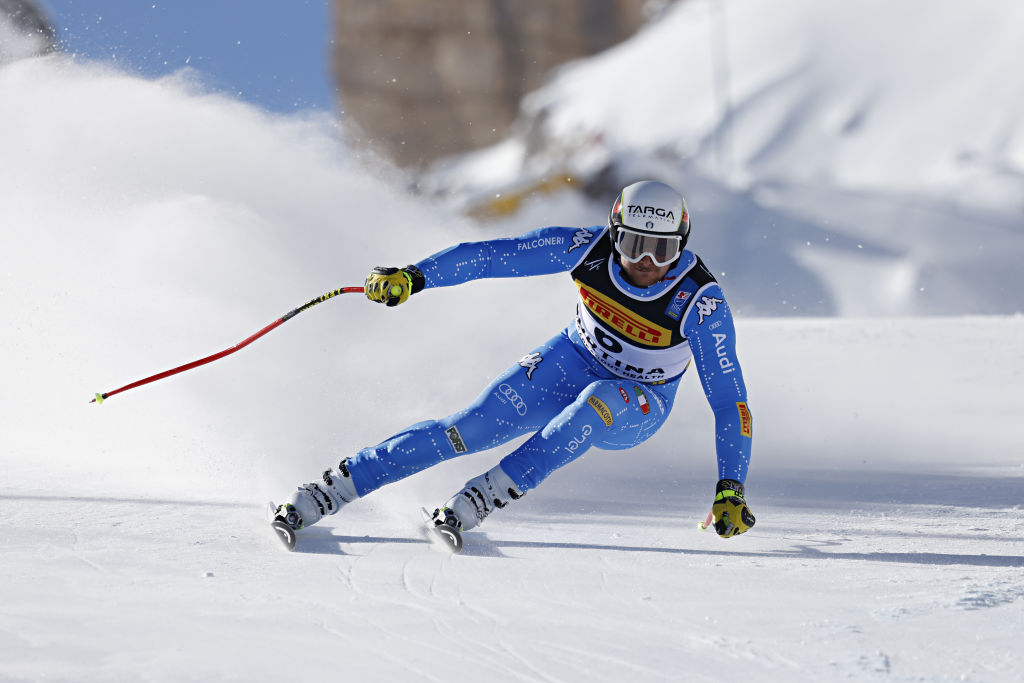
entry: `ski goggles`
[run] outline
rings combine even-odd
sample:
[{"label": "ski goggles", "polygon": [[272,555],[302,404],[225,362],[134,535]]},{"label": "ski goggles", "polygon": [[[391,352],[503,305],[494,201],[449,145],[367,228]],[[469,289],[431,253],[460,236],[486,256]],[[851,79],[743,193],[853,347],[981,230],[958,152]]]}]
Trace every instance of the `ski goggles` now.
[{"label": "ski goggles", "polygon": [[633,231],[628,228],[618,226],[616,232],[616,249],[629,263],[637,263],[642,260],[644,256],[649,256],[656,266],[662,267],[668,265],[680,256],[681,248],[681,235],[655,235]]}]

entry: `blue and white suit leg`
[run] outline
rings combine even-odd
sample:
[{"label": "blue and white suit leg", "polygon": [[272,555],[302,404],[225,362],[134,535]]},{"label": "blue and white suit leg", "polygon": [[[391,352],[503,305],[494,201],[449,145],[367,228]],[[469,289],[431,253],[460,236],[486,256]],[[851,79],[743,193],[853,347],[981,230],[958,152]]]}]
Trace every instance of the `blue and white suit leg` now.
[{"label": "blue and white suit leg", "polygon": [[568,405],[596,378],[578,350],[563,331],[509,367],[489,384],[469,406],[444,418],[420,422],[372,447],[361,450],[357,455],[346,460],[346,467],[360,496],[451,458],[493,448],[522,435],[541,430]]},{"label": "blue and white suit leg", "polygon": [[621,450],[631,448],[645,441],[663,425],[671,410],[679,380],[656,386],[640,384],[619,378],[595,380],[585,387],[578,397],[521,446],[500,461],[501,467],[523,492],[536,487],[554,471],[575,460],[592,447],[604,450]]},{"label": "blue and white suit leg", "polygon": [[[566,392],[560,376],[571,358],[576,363],[571,390],[578,392],[529,439],[489,471],[472,479],[444,505],[445,517],[454,516],[458,525],[464,530],[473,528],[496,508],[500,508],[535,488],[555,470],[575,460],[592,447],[610,450],[628,449],[641,443],[661,428],[670,411],[679,379],[655,387],[613,377],[604,369],[589,360],[587,352],[564,335],[547,348],[548,356],[540,356],[528,385],[522,391],[550,391],[557,387]],[[543,365],[564,348],[569,351],[558,355],[565,364]]]}]

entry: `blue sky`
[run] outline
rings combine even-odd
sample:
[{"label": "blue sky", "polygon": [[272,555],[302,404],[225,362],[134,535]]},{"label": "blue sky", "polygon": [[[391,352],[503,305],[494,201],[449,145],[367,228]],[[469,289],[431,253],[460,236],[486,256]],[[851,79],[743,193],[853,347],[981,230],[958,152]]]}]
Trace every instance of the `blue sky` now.
[{"label": "blue sky", "polygon": [[331,30],[329,0],[141,0],[36,0],[54,24],[63,49],[85,59],[116,63],[126,70],[148,77],[164,76],[187,65],[201,73],[203,82],[211,89],[232,94],[271,111],[286,112],[312,108],[329,112],[335,110],[335,94],[330,74]]}]

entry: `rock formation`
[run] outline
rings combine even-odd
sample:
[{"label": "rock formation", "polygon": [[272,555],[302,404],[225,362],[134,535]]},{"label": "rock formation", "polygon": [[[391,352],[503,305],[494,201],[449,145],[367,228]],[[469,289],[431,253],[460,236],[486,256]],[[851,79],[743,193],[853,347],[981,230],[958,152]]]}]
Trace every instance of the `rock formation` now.
[{"label": "rock formation", "polygon": [[565,61],[599,52],[632,35],[644,21],[645,0],[383,0],[334,0],[334,26],[333,69],[345,118],[360,131],[359,142],[405,166],[419,167],[438,157],[491,144],[503,138],[517,113],[521,96],[540,85],[550,70]]}]

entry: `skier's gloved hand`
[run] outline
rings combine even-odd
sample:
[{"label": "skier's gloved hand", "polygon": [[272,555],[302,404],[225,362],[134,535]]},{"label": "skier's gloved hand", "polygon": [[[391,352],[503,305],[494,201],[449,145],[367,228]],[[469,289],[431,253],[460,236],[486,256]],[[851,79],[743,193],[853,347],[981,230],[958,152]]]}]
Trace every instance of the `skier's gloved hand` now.
[{"label": "skier's gloved hand", "polygon": [[364,290],[366,297],[372,301],[383,303],[389,307],[398,305],[405,302],[412,295],[423,289],[425,284],[425,279],[421,271],[412,264],[401,269],[392,267],[375,267],[365,280]]},{"label": "skier's gloved hand", "polygon": [[722,479],[717,483],[716,492],[712,510],[715,531],[722,537],[728,538],[745,532],[755,525],[755,518],[748,507],[744,498],[744,487],[741,482],[729,479]]}]

